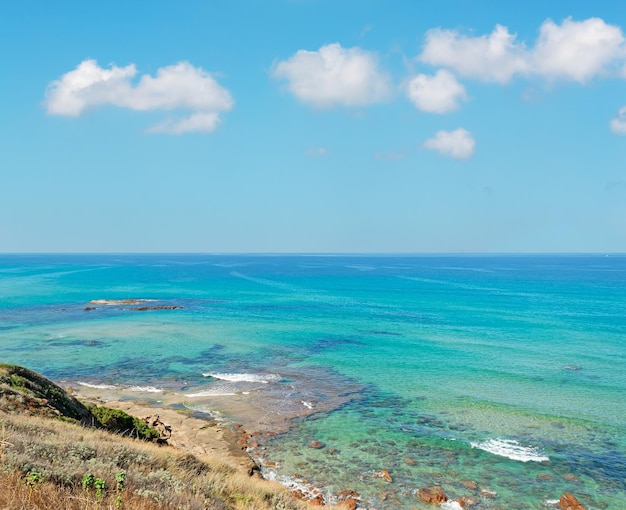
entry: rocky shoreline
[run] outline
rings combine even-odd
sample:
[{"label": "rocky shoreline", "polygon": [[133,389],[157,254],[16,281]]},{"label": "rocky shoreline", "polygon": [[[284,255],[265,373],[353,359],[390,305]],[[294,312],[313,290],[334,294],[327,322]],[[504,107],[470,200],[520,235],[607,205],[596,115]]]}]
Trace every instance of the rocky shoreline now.
[{"label": "rocky shoreline", "polygon": [[[66,388],[80,399],[118,409],[138,417],[151,416],[172,428],[168,444],[182,449],[199,457],[216,456],[249,476],[271,479],[267,474],[276,470],[278,466],[266,458],[264,442],[280,432],[266,427],[260,430],[240,423],[229,423],[206,416],[198,416],[188,409],[181,409],[179,405],[180,395],[166,391],[160,392],[158,398],[130,399],[121,390],[92,388],[81,386],[71,386]],[[284,484],[295,498],[315,506],[331,505],[347,509],[360,508],[361,498],[357,492],[347,487],[330,496],[311,484],[304,475],[292,474],[290,484]],[[465,480],[464,485],[472,495],[466,495],[453,499],[448,498],[441,486],[423,487],[416,490],[416,499],[424,504],[436,507],[443,505],[450,510],[480,508],[479,500],[483,498],[492,499],[498,496],[494,493],[487,491],[480,492],[475,482]],[[552,508],[563,510],[586,510],[575,496],[567,492],[554,502]],[[372,475],[389,483],[393,484],[393,474],[384,468]],[[235,406],[241,417],[255,412],[254,408],[241,411],[248,404],[240,399]],[[314,449],[323,449],[327,446],[319,441],[313,441],[306,447]],[[259,425],[260,421],[252,419],[251,423]],[[234,400],[230,399],[231,407]]]}]

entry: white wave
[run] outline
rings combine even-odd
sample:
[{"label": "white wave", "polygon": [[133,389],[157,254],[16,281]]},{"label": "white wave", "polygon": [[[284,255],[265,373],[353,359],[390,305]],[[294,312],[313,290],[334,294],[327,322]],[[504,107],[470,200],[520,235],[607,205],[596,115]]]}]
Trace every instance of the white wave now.
[{"label": "white wave", "polygon": [[550,508],[560,508],[560,500],[547,500],[544,502],[544,506]]},{"label": "white wave", "polygon": [[463,506],[461,504],[456,501],[447,501],[440,504],[440,508],[444,510],[463,510]]},{"label": "white wave", "polygon": [[154,387],[152,386],[131,386],[127,388],[126,389],[126,390],[131,391],[138,392],[159,393],[164,391],[163,389]]},{"label": "white wave", "polygon": [[102,299],[96,299],[89,302],[89,304],[98,305],[111,306],[128,305],[132,305],[150,302],[156,301],[153,299],[120,299],[116,300],[110,299],[112,300]]},{"label": "white wave", "polygon": [[532,461],[535,462],[541,462],[550,461],[549,457],[542,455],[536,448],[520,445],[516,440],[507,440],[498,438],[492,439],[479,443],[472,442],[471,445],[474,448],[478,448],[493,454],[524,462]]},{"label": "white wave", "polygon": [[232,382],[257,382],[265,384],[272,382],[278,382],[282,381],[282,377],[277,374],[263,374],[241,373],[203,373],[203,377],[213,377],[211,378]]},{"label": "white wave", "polygon": [[113,385],[103,384],[97,384],[78,381],[77,380],[77,384],[83,386],[96,389],[116,389],[117,387]]},{"label": "white wave", "polygon": [[326,504],[337,504],[337,498],[329,494],[325,494],[324,491],[319,488],[312,486],[308,481],[292,476],[279,475],[276,469],[266,467],[262,457],[257,457],[254,459],[261,467],[262,475],[264,479],[280,483],[282,485],[291,491],[299,491],[307,498],[311,499],[323,495]]},{"label": "white wave", "polygon": [[185,393],[184,395],[191,398],[198,397],[203,397],[226,396],[233,396],[238,393],[224,391],[218,388],[214,389],[210,389],[193,393]]},{"label": "white wave", "polygon": [[183,403],[183,406],[187,409],[195,412],[199,412],[210,415],[212,419],[222,423],[228,421],[219,411],[209,408],[201,406],[195,405],[188,405],[187,403]]},{"label": "white wave", "polygon": [[314,404],[310,402],[302,401],[301,402],[302,404],[309,409],[313,409],[314,408]]}]

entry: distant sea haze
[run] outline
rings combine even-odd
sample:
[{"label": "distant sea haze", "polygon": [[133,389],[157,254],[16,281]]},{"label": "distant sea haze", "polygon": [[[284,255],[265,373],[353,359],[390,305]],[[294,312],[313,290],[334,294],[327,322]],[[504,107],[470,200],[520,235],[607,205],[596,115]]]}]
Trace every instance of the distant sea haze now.
[{"label": "distant sea haze", "polygon": [[626,498],[626,370],[626,256],[313,256],[165,255],[1,255],[0,265],[0,356],[7,362],[28,366],[63,384],[123,391],[129,399],[155,399],[174,394],[180,405],[228,423],[243,422],[274,433],[250,453],[263,467],[263,474],[294,489],[318,488],[331,503],[344,488],[359,492],[363,509],[421,509],[417,489],[440,486],[450,501],[466,497],[478,509],[556,508],[559,497],[567,490],[589,508],[623,509]]}]

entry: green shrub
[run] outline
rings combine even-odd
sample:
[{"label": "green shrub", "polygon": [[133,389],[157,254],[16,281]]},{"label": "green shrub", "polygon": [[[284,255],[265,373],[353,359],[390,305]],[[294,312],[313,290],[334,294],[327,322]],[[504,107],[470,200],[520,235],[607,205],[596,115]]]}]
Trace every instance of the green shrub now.
[{"label": "green shrub", "polygon": [[141,439],[150,441],[157,440],[160,435],[158,431],[148,426],[144,421],[132,416],[121,410],[109,408],[105,406],[96,406],[90,410],[102,427],[110,431],[118,433],[125,434]]}]

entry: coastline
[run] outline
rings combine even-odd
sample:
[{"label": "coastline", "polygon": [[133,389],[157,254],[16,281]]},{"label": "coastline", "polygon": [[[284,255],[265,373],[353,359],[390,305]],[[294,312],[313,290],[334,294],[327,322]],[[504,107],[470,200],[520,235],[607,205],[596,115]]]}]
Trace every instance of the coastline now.
[{"label": "coastline", "polygon": [[171,428],[171,436],[167,441],[169,445],[186,451],[200,458],[210,456],[216,457],[234,467],[240,471],[249,474],[255,463],[239,442],[242,433],[234,432],[229,424],[210,418],[200,418],[191,410],[178,407],[176,394],[165,391],[159,393],[159,398],[130,398],[120,390],[95,388],[73,385],[64,385],[65,389],[78,399],[82,401],[122,410],[131,415],[141,418],[157,415],[163,423]]},{"label": "coastline", "polygon": [[201,460],[216,459],[229,465],[242,474],[257,479],[261,482],[276,486],[288,492],[301,503],[328,508],[356,509],[360,496],[348,487],[337,494],[325,493],[304,479],[298,478],[288,482],[274,478],[273,474],[277,465],[264,456],[263,439],[286,430],[291,419],[304,415],[312,414],[318,410],[306,406],[294,416],[287,417],[281,414],[278,421],[268,422],[263,418],[272,413],[270,409],[261,407],[246,400],[243,395],[213,397],[220,401],[214,406],[217,413],[225,412],[226,418],[216,417],[206,411],[197,411],[184,405],[182,394],[169,390],[161,390],[131,397],[123,388],[100,388],[60,382],[61,386],[70,394],[83,402],[118,409],[138,418],[156,418],[171,429],[171,435],[167,441],[168,445],[192,454]]}]

